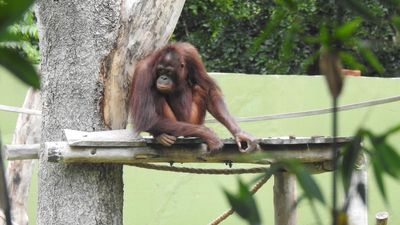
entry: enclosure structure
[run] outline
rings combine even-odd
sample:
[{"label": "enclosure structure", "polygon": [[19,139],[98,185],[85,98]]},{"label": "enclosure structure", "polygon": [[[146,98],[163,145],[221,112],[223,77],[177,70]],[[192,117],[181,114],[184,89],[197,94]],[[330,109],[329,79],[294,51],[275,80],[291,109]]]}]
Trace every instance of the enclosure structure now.
[{"label": "enclosure structure", "polygon": [[[88,131],[97,131],[109,129],[124,129],[127,123],[127,103],[129,83],[137,60],[157,48],[166,44],[175,27],[185,1],[181,0],[164,1],[160,0],[153,1],[135,0],[123,1],[119,0],[67,1],[38,0],[35,7],[39,34],[42,109],[41,146],[50,141],[62,141],[64,128]],[[44,157],[39,157],[39,175],[37,224],[83,224],[87,225],[104,224],[122,225],[123,195],[122,166],[117,164],[80,164],[70,165],[49,163]],[[79,216],[74,210],[79,207]],[[38,155],[43,156],[44,151],[40,151]]]},{"label": "enclosure structure", "polygon": [[[78,163],[95,164],[102,163],[125,164],[146,167],[144,163],[155,163],[166,162],[171,164],[176,163],[190,163],[194,162],[209,163],[251,163],[257,165],[271,165],[278,164],[284,160],[294,159],[303,163],[313,173],[320,173],[332,170],[332,152],[331,147],[334,139],[330,137],[280,137],[257,139],[257,149],[250,153],[240,153],[233,139],[225,139],[223,149],[219,152],[211,154],[207,151],[207,146],[198,138],[181,138],[171,147],[165,147],[159,144],[151,137],[138,137],[130,130],[119,130],[95,132],[86,132],[70,130],[65,130],[66,142],[46,142],[43,158],[49,162],[74,165]],[[275,225],[297,225],[297,219],[295,207],[297,198],[296,191],[296,177],[283,169],[274,174]],[[7,159],[12,160],[34,158],[38,158],[38,145],[25,145],[7,146]],[[367,214],[366,207],[360,204],[361,200],[355,196],[350,206],[351,221],[356,225],[365,225],[367,221]],[[339,137],[335,139],[340,148],[352,142],[352,137]],[[359,181],[366,178],[365,170],[353,178]],[[258,173],[264,170],[258,168]],[[264,167],[265,171],[269,167]]]},{"label": "enclosure structure", "polygon": [[[40,39],[42,83],[42,132],[41,143],[42,149],[36,154],[40,160],[39,177],[39,195],[38,224],[122,224],[122,166],[114,160],[112,164],[90,164],[87,159],[78,163],[70,164],[49,162],[68,158],[68,150],[82,148],[79,153],[89,154],[94,159],[105,151],[107,156],[120,151],[110,151],[93,146],[79,147],[63,143],[64,137],[63,130],[67,128],[85,131],[97,131],[109,129],[123,129],[127,123],[127,89],[136,61],[148,53],[166,43],[172,32],[183,5],[185,1],[92,1],[88,2],[74,1],[38,1],[37,10]],[[143,159],[158,159],[162,152],[146,149],[150,153],[142,152],[137,157]],[[80,211],[78,216],[73,209],[79,206]],[[196,157],[196,160],[203,160],[209,156]],[[284,176],[280,185],[286,185]],[[200,151],[202,155],[206,152],[203,147]],[[190,146],[190,149],[196,153],[196,148]],[[227,157],[224,161],[235,161]],[[118,147],[125,150],[127,145]],[[273,158],[265,158],[266,163]],[[303,144],[304,148],[310,144]],[[174,161],[168,158],[168,162]]]}]

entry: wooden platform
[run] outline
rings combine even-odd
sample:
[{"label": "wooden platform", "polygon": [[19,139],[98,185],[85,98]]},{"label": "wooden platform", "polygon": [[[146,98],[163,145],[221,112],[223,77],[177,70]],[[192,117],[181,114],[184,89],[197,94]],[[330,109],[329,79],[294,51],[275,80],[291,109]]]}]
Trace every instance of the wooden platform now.
[{"label": "wooden platform", "polygon": [[[304,163],[312,163],[330,161],[332,157],[331,147],[333,142],[333,138],[320,136],[314,137],[270,137],[257,140],[258,146],[256,150],[250,153],[243,153],[239,152],[233,139],[223,139],[224,147],[219,151],[210,153],[201,139],[195,138],[179,138],[174,145],[170,147],[166,147],[159,144],[151,137],[138,137],[130,130],[118,130],[94,132],[86,132],[70,130],[65,130],[66,142],[51,142],[45,143],[44,150],[44,156],[51,162],[76,163],[121,163],[166,162],[191,163],[196,162],[219,163],[223,162],[242,163],[269,164],[285,159],[297,159]],[[27,145],[23,146],[6,146],[7,159],[9,160],[38,158],[39,145]],[[337,142],[340,148],[352,141],[352,137],[337,137]]]},{"label": "wooden platform", "polygon": [[[38,158],[39,154],[50,162],[59,163],[114,163],[127,164],[165,162],[169,163],[173,162],[182,163],[238,163],[269,164],[278,163],[283,160],[296,159],[305,164],[311,173],[318,173],[332,170],[332,145],[335,138],[322,136],[308,137],[270,137],[257,139],[258,146],[256,150],[249,153],[240,153],[234,139],[223,139],[224,147],[219,151],[210,153],[201,139],[195,138],[178,138],[175,144],[170,147],[165,147],[159,144],[151,137],[138,137],[130,130],[118,130],[95,132],[86,132],[70,130],[65,130],[66,141],[45,143],[42,150],[39,144],[31,145],[6,145],[7,160],[31,159]],[[296,176],[285,171],[278,171],[274,176],[275,225],[297,225],[297,219],[295,206],[297,201],[296,188]],[[349,211],[352,216],[351,220],[357,225],[365,225],[367,220],[367,208],[356,196],[349,206]],[[360,182],[366,184],[366,170],[355,171],[353,178],[355,186]],[[339,152],[345,146],[353,141],[353,137],[336,137]]]}]

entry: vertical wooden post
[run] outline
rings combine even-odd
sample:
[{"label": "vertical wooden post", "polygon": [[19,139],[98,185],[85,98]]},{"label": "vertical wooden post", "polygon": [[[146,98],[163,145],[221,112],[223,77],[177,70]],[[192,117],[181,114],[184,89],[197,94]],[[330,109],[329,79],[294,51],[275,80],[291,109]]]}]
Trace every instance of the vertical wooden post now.
[{"label": "vertical wooden post", "polygon": [[273,189],[274,193],[274,197],[275,225],[297,225],[297,218],[295,205],[296,203],[296,176],[287,172],[277,172],[274,176],[274,187]]},{"label": "vertical wooden post", "polygon": [[[349,219],[349,223],[355,225],[368,225],[368,214],[367,205],[362,199],[357,189],[359,185],[363,185],[365,189],[365,195],[367,192],[367,178],[366,161],[366,157],[364,154],[360,154],[353,173],[351,180],[351,186],[349,190],[349,198],[350,196],[349,205],[348,212],[347,212]],[[367,200],[367,196],[364,196],[365,200]]]},{"label": "vertical wooden post", "polygon": [[376,225],[387,225],[389,215],[388,212],[378,212],[375,217],[376,217]]}]

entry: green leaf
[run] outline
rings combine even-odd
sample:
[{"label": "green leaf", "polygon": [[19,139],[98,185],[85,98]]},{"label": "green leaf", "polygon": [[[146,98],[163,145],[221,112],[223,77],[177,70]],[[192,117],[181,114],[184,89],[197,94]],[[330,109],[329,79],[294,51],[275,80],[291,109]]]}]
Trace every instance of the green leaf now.
[{"label": "green leaf", "polygon": [[366,188],[364,183],[360,182],[357,185],[356,190],[357,188],[357,192],[360,197],[362,200],[365,206],[367,204],[366,195]]},{"label": "green leaf", "polygon": [[0,42],[8,41],[12,41],[17,42],[22,40],[22,38],[20,36],[13,32],[5,31],[7,32],[2,33],[0,36]]},{"label": "green leaf", "polygon": [[379,191],[385,202],[387,202],[387,198],[386,194],[385,187],[382,175],[383,175],[381,166],[379,164],[375,159],[374,161],[371,157],[372,163],[372,164],[374,175],[378,188]]},{"label": "green leaf", "polygon": [[381,135],[377,136],[369,132],[367,135],[370,140],[373,147],[373,156],[371,160],[376,162],[382,170],[382,171],[395,178],[399,178],[400,176],[400,167],[399,163],[400,161],[400,157],[396,151],[391,145],[386,142],[386,139],[387,135]]},{"label": "green leaf", "polygon": [[4,66],[7,69],[11,72],[22,81],[36,89],[40,89],[40,83],[38,75],[36,72],[35,68],[28,61],[23,58],[17,53],[16,52],[9,49],[4,48],[0,48],[0,65]]},{"label": "green leaf", "polygon": [[304,70],[305,72],[306,68],[307,68],[313,64],[318,59],[320,55],[320,52],[318,51],[316,51],[304,60],[301,65],[301,70]]},{"label": "green leaf", "polygon": [[393,16],[391,19],[392,23],[398,28],[396,29],[400,29],[400,16]]},{"label": "green leaf", "polygon": [[399,6],[400,2],[400,0],[381,0],[384,5],[392,6],[395,7]]},{"label": "green leaf", "polygon": [[286,15],[285,10],[281,9],[283,10],[278,10],[273,14],[272,15],[268,23],[262,29],[260,33],[254,40],[249,50],[250,53],[252,53],[256,52],[263,42],[268,39],[268,38],[271,34],[279,25],[285,16]]},{"label": "green leaf", "polygon": [[292,0],[277,0],[276,2],[281,5],[282,5],[292,11],[297,11],[298,7],[297,2]]},{"label": "green leaf", "polygon": [[373,13],[373,12],[368,9],[365,5],[363,1],[355,0],[340,0],[339,3],[340,4],[348,9],[349,9],[353,11],[361,16],[366,19],[372,20],[376,19],[376,17]]},{"label": "green leaf", "polygon": [[400,166],[399,161],[400,163],[400,157],[394,149],[393,147],[386,143],[381,143],[376,150],[377,159],[381,161],[380,162],[382,166],[387,173],[394,178],[398,179],[400,176]]},{"label": "green leaf", "polygon": [[23,14],[26,10],[28,10],[34,1],[35,0],[1,0],[0,3],[0,34],[4,31],[7,26],[17,21]]},{"label": "green leaf", "polygon": [[327,25],[322,24],[320,27],[319,36],[320,34],[320,41],[321,45],[325,47],[325,48],[329,48],[329,47],[331,44],[331,37],[329,33],[329,29],[325,26]]},{"label": "green leaf", "polygon": [[375,55],[370,49],[362,45],[365,45],[361,43],[359,43],[357,47],[358,50],[365,60],[379,73],[383,73],[385,69],[384,68]]},{"label": "green leaf", "polygon": [[296,22],[292,26],[287,29],[285,33],[284,38],[282,45],[281,52],[282,57],[280,58],[283,60],[292,60],[293,56],[292,58],[293,53],[292,52],[295,40],[296,32],[298,31]]},{"label": "green leaf", "polygon": [[350,187],[352,177],[356,162],[360,154],[361,150],[361,144],[360,146],[361,140],[361,136],[357,135],[352,142],[348,145],[343,153],[343,160],[340,169],[342,177],[342,180],[345,192],[348,192]]},{"label": "green leaf", "polygon": [[[310,201],[310,208],[315,218],[316,224],[322,224],[322,219],[321,221],[320,213],[318,211],[314,201]],[[305,194],[303,193],[298,197],[295,204],[292,209],[294,210],[297,206],[299,206],[302,201],[307,198]]]},{"label": "green leaf", "polygon": [[319,187],[315,181],[307,171],[304,166],[297,161],[291,160],[289,161],[285,161],[284,163],[288,168],[291,173],[295,174],[299,183],[301,187],[304,191],[306,197],[311,201],[315,199],[319,201],[324,204],[325,204],[325,200]]},{"label": "green leaf", "polygon": [[349,52],[340,51],[339,54],[339,56],[342,61],[344,65],[349,66],[345,68],[353,69],[364,70],[365,70],[365,66],[362,64]]},{"label": "green leaf", "polygon": [[239,192],[239,193],[235,195],[225,191],[224,192],[230,204],[236,213],[241,217],[246,220],[249,224],[253,225],[257,225],[261,224],[261,220],[255,200],[253,197],[246,184],[244,183],[239,179],[238,178]]},{"label": "green leaf", "polygon": [[343,25],[339,27],[334,30],[334,37],[343,41],[350,39],[352,37],[359,27],[362,21],[362,19],[360,18],[356,18],[351,21],[347,22]]},{"label": "green leaf", "polygon": [[389,136],[400,131],[400,124],[391,128],[384,134],[385,138],[388,136]]}]

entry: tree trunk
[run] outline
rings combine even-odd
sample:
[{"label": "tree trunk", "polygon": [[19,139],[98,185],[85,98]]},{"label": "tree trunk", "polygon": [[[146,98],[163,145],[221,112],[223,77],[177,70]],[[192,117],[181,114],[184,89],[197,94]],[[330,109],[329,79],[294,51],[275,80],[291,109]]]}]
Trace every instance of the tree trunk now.
[{"label": "tree trunk", "polygon": [[[152,1],[140,0],[106,0],[74,1],[40,0],[37,4],[37,11],[41,57],[42,83],[42,144],[49,141],[63,141],[62,129],[73,129],[85,131],[95,131],[110,128],[116,129],[125,128],[127,120],[127,99],[132,68],[138,58],[165,44],[173,31],[183,6],[185,0],[173,0],[169,1],[159,0]],[[122,166],[106,164],[90,165],[86,164],[70,165],[50,163],[41,158],[39,166],[39,191],[37,225],[47,224],[83,224],[87,225],[98,224],[122,224],[123,191],[122,174]],[[44,155],[42,150],[40,156]]]},{"label": "tree trunk", "polygon": [[[18,160],[14,161],[10,161],[7,166],[7,184],[11,206],[12,222],[19,225],[28,225],[27,207],[27,203],[32,174],[33,160]],[[20,114],[18,118],[12,144],[30,144],[39,143],[40,139],[40,129],[41,117],[36,115]],[[26,96],[23,106],[24,109],[31,109],[40,110],[41,105],[39,92],[29,89]],[[0,222],[5,225],[5,220]]]}]

